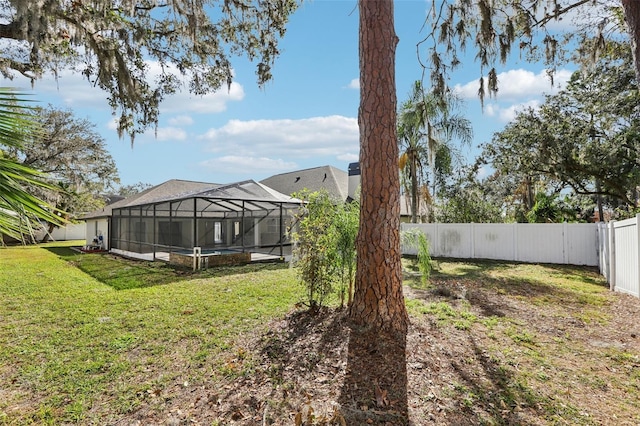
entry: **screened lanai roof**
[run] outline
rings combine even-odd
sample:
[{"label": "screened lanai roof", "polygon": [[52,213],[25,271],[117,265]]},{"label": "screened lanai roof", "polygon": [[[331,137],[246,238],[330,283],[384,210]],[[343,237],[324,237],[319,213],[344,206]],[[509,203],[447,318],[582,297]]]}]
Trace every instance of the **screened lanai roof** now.
[{"label": "screened lanai roof", "polygon": [[[193,203],[186,204],[186,200],[199,199],[197,209],[199,211],[220,211],[224,212],[235,211],[269,210],[281,205],[286,208],[293,208],[299,206],[300,201],[276,191],[263,184],[250,180],[224,185],[211,183],[174,180],[170,180],[154,187],[86,215],[81,219],[87,219],[111,216],[114,210],[132,207],[151,206],[169,202],[183,201],[177,209],[191,212],[195,209]],[[173,206],[174,212],[177,206]]]},{"label": "screened lanai roof", "polygon": [[105,206],[104,208],[85,214],[81,219],[89,219],[110,217],[114,209],[132,206],[136,206],[153,203],[160,200],[165,200],[169,198],[179,198],[221,186],[221,185],[212,183],[188,181],[176,179],[172,179],[156,186],[147,189],[139,193]]},{"label": "screened lanai roof", "polygon": [[171,204],[171,209],[174,214],[196,215],[203,216],[208,212],[231,213],[272,210],[277,207],[290,208],[299,207],[301,201],[278,192],[260,183],[250,180],[224,185],[212,185],[208,188],[197,192],[192,192],[160,195],[150,200],[144,198],[136,202],[130,202],[125,205],[113,207],[113,211],[126,208],[148,208],[156,205],[162,209],[163,205]]}]

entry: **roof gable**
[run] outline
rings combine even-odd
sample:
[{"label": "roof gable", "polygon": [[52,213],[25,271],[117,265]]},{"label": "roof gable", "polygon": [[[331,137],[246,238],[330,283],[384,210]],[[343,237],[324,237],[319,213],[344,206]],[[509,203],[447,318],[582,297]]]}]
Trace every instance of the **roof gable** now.
[{"label": "roof gable", "polygon": [[291,195],[302,190],[317,191],[323,189],[327,190],[331,197],[344,202],[348,196],[348,173],[332,166],[327,165],[319,167],[307,169],[275,175],[261,181],[261,183],[283,194]]}]

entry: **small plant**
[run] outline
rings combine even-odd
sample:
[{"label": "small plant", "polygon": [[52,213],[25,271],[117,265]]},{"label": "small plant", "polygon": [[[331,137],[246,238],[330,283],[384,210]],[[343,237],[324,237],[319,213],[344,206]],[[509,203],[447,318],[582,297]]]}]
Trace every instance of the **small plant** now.
[{"label": "small plant", "polygon": [[359,211],[360,207],[357,201],[350,202],[352,203],[338,205],[334,225],[338,256],[340,276],[340,294],[341,306],[345,305],[345,292],[347,296],[347,305],[351,305],[352,299],[356,266],[356,241],[359,225]]},{"label": "small plant", "polygon": [[430,255],[430,251],[429,242],[424,232],[417,228],[412,228],[401,233],[402,244],[409,248],[413,248],[417,250],[417,255],[418,267],[421,274],[421,284],[425,286],[429,278],[432,267],[432,261]]},{"label": "small plant", "polygon": [[294,243],[294,255],[299,277],[306,290],[306,302],[311,309],[317,309],[323,306],[325,300],[333,290],[333,284],[337,279],[338,265],[337,236],[333,225],[336,214],[336,209],[329,196],[327,191],[310,192],[305,190],[293,195],[304,202],[298,215],[298,230],[292,235]]}]

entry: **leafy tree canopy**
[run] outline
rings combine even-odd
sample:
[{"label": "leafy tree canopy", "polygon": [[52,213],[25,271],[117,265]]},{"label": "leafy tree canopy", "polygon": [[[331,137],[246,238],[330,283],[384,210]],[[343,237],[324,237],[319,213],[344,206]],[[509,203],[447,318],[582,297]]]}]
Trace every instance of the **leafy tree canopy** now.
[{"label": "leafy tree canopy", "polygon": [[148,183],[139,182],[134,184],[128,185],[123,185],[119,187],[116,191],[117,195],[127,198],[128,197],[137,194],[153,187],[153,185]]},{"label": "leafy tree canopy", "polygon": [[566,89],[553,96],[549,96],[539,110],[529,109],[517,115],[516,119],[501,132],[495,134],[491,143],[483,145],[482,160],[490,164],[500,173],[532,178],[543,176],[547,179],[569,187],[577,194],[608,196],[630,206],[636,205],[633,190],[640,182],[640,109],[640,95],[634,78],[635,74],[630,61],[631,54],[624,44],[607,50],[592,69],[574,73]]},{"label": "leafy tree canopy", "polygon": [[[232,57],[243,54],[256,63],[258,84],[262,84],[271,78],[271,66],[278,53],[278,41],[284,34],[288,16],[296,9],[296,0],[214,0],[194,1],[174,0],[166,2],[124,0],[115,2],[97,0],[83,1],[44,0],[40,2],[21,0],[3,0],[0,5],[1,14],[0,37],[11,42],[0,57],[0,71],[7,78],[18,72],[34,80],[51,71],[54,75],[63,68],[71,68],[81,73],[94,85],[106,90],[111,108],[118,117],[119,133],[128,132],[132,137],[157,122],[159,105],[165,96],[181,89],[185,80],[189,92],[203,94],[217,90],[224,84],[230,84],[232,79]],[[161,70],[155,81],[148,81],[151,60],[156,62]]]},{"label": "leafy tree canopy", "polygon": [[[401,181],[405,191],[411,195],[411,222],[416,223],[421,198],[430,207],[432,195],[436,194],[436,183],[441,186],[451,172],[453,154],[455,149],[452,143],[455,138],[463,144],[469,144],[472,138],[472,127],[469,121],[456,111],[462,102],[453,92],[438,98],[430,91],[425,91],[420,81],[416,81],[407,100],[402,103],[398,116],[398,142],[400,150],[399,166],[401,174]],[[427,184],[427,176],[429,166],[433,174],[433,190],[431,195]]]},{"label": "leafy tree canopy", "polygon": [[45,108],[35,108],[29,111],[30,119],[39,125],[40,133],[25,135],[26,142],[12,151],[24,166],[44,172],[50,184],[55,186],[61,191],[53,191],[34,188],[34,192],[50,203],[74,216],[99,208],[103,202],[100,195],[112,190],[119,181],[118,172],[114,161],[106,148],[104,139],[95,131],[95,126],[87,120],[75,117],[72,111],[56,109],[51,106]]},{"label": "leafy tree canopy", "polygon": [[477,180],[477,171],[473,168],[461,167],[458,174],[453,175],[443,186],[440,201],[435,212],[435,221],[442,223],[502,223],[506,218],[503,214],[504,198],[494,192],[492,186]]}]

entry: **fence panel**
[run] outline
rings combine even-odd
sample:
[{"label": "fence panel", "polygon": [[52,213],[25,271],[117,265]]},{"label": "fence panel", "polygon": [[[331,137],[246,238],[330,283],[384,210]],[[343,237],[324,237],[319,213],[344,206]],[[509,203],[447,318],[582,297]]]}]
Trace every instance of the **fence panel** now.
[{"label": "fence panel", "polygon": [[516,245],[517,245],[516,260],[521,262],[542,263],[551,263],[562,264],[566,263],[565,254],[565,240],[563,232],[563,228],[564,224],[517,224]]},{"label": "fence panel", "polygon": [[598,246],[599,242],[598,235],[598,224],[583,223],[577,224],[567,224],[565,232],[567,244],[565,251],[565,255],[567,258],[567,264],[597,266],[598,264]]},{"label": "fence panel", "polygon": [[86,230],[84,221],[81,223],[73,223],[67,224],[65,227],[55,228],[51,235],[53,240],[84,240],[86,235]]},{"label": "fence panel", "polygon": [[[606,277],[612,289],[640,297],[640,214],[636,218],[605,224],[460,224],[402,224],[402,229],[418,228],[424,232],[430,242],[432,256],[439,257],[503,260],[536,263],[546,263],[599,266],[601,274]],[[415,249],[403,248],[404,254],[415,254]]]},{"label": "fence panel", "polygon": [[437,248],[438,256],[454,258],[472,258],[472,236],[470,224],[438,224],[436,228],[437,241],[434,247]]},{"label": "fence panel", "polygon": [[635,218],[629,219],[613,223],[613,260],[610,266],[615,269],[612,286],[615,290],[640,297],[640,280],[638,262],[639,264],[639,235],[638,222],[640,215]]},{"label": "fence panel", "polygon": [[515,224],[473,224],[474,257],[482,259],[503,260],[513,261],[516,260],[515,239],[516,228]]},{"label": "fence panel", "polygon": [[[596,224],[411,224],[403,223],[402,229],[418,228],[425,233],[430,243],[432,257],[464,258],[564,264],[589,265],[594,266],[598,265]],[[415,254],[415,250],[403,248],[404,254]]]}]

